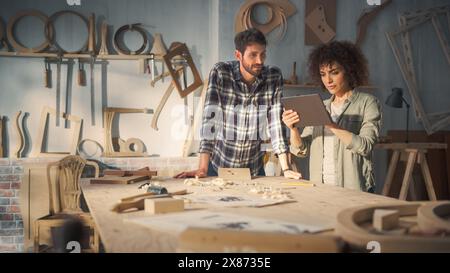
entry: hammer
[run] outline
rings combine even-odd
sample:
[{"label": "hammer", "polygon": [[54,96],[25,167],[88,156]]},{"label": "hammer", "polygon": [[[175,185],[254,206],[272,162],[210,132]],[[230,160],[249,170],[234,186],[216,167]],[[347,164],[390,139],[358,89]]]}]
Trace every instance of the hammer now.
[{"label": "hammer", "polygon": [[183,190],[175,192],[169,193],[166,188],[158,186],[153,186],[153,188],[149,187],[147,190],[148,192],[144,194],[129,197],[121,199],[121,202],[116,205],[110,210],[116,212],[122,212],[129,209],[134,208],[140,210],[144,209],[145,199],[152,198],[157,198],[170,197],[174,195],[183,195],[187,194],[187,190]]}]

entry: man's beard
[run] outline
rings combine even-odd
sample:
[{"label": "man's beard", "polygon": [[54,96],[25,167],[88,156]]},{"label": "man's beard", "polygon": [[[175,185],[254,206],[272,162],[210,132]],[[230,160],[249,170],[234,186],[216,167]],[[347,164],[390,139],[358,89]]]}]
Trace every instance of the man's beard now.
[{"label": "man's beard", "polygon": [[258,70],[254,69],[258,65],[252,65],[254,66],[246,64],[246,62],[244,61],[242,61],[242,65],[247,72],[252,75],[256,77],[260,75],[262,70],[263,65],[261,65],[261,69]]}]

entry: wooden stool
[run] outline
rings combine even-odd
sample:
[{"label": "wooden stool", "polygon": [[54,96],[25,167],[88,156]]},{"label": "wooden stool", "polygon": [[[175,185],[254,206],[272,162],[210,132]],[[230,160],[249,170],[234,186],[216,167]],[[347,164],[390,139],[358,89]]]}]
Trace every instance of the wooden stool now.
[{"label": "wooden stool", "polygon": [[406,154],[408,159],[399,197],[400,200],[406,200],[411,183],[414,167],[416,163],[420,165],[427,192],[430,200],[437,200],[428,164],[426,158],[426,154],[429,149],[447,149],[447,144],[435,143],[391,143],[389,144],[379,144],[375,147],[383,149],[392,149],[393,151],[382,193],[384,196],[388,196],[391,188],[396,169],[402,153]]}]

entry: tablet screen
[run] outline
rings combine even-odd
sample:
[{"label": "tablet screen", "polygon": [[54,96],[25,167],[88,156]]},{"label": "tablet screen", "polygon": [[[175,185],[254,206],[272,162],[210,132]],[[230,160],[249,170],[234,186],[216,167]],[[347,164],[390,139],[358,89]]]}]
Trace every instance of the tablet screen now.
[{"label": "tablet screen", "polygon": [[286,97],[282,98],[282,104],[286,110],[292,110],[298,113],[300,117],[300,122],[294,126],[298,128],[309,126],[322,126],[327,125],[332,123],[331,117],[325,107],[321,98],[319,94],[313,94],[311,95],[306,95],[291,97]]}]

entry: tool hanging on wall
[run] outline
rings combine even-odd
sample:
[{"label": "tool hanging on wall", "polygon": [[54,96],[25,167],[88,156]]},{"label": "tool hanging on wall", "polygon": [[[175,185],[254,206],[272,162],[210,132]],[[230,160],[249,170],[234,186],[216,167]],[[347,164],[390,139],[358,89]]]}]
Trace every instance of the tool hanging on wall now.
[{"label": "tool hanging on wall", "polygon": [[61,110],[60,106],[61,96],[61,71],[62,59],[60,56],[57,60],[57,73],[56,100],[56,116],[55,114],[56,127],[59,127],[60,123]]},{"label": "tool hanging on wall", "polygon": [[84,69],[84,64],[83,64],[80,59],[78,62],[79,66],[78,73],[78,85],[81,86],[86,86],[86,73]]},{"label": "tool hanging on wall", "polygon": [[45,87],[51,89],[52,87],[52,74],[50,62],[49,62],[46,58],[44,62],[45,67],[44,78]]},{"label": "tool hanging on wall", "polygon": [[88,48],[88,52],[91,54],[96,54],[96,38],[95,19],[95,15],[93,12],[89,18],[89,25],[88,29],[89,33]]},{"label": "tool hanging on wall", "polygon": [[[65,108],[64,112],[70,115],[71,113],[72,90],[73,78],[73,69],[74,63],[75,63],[73,59],[69,59],[66,61],[67,67],[66,87],[65,100]],[[70,126],[70,121],[66,119],[65,120],[65,124],[64,126],[67,130]]]},{"label": "tool hanging on wall", "polygon": [[93,55],[90,60],[90,88],[91,106],[91,125],[94,126],[95,126],[95,90],[94,83],[95,85],[94,77],[95,59],[95,58]]},{"label": "tool hanging on wall", "polygon": [[356,46],[361,46],[365,38],[368,26],[378,15],[378,14],[390,4],[392,3],[392,0],[385,0],[382,4],[372,9],[363,11],[363,12],[360,16],[357,23],[358,29],[356,41]]}]

